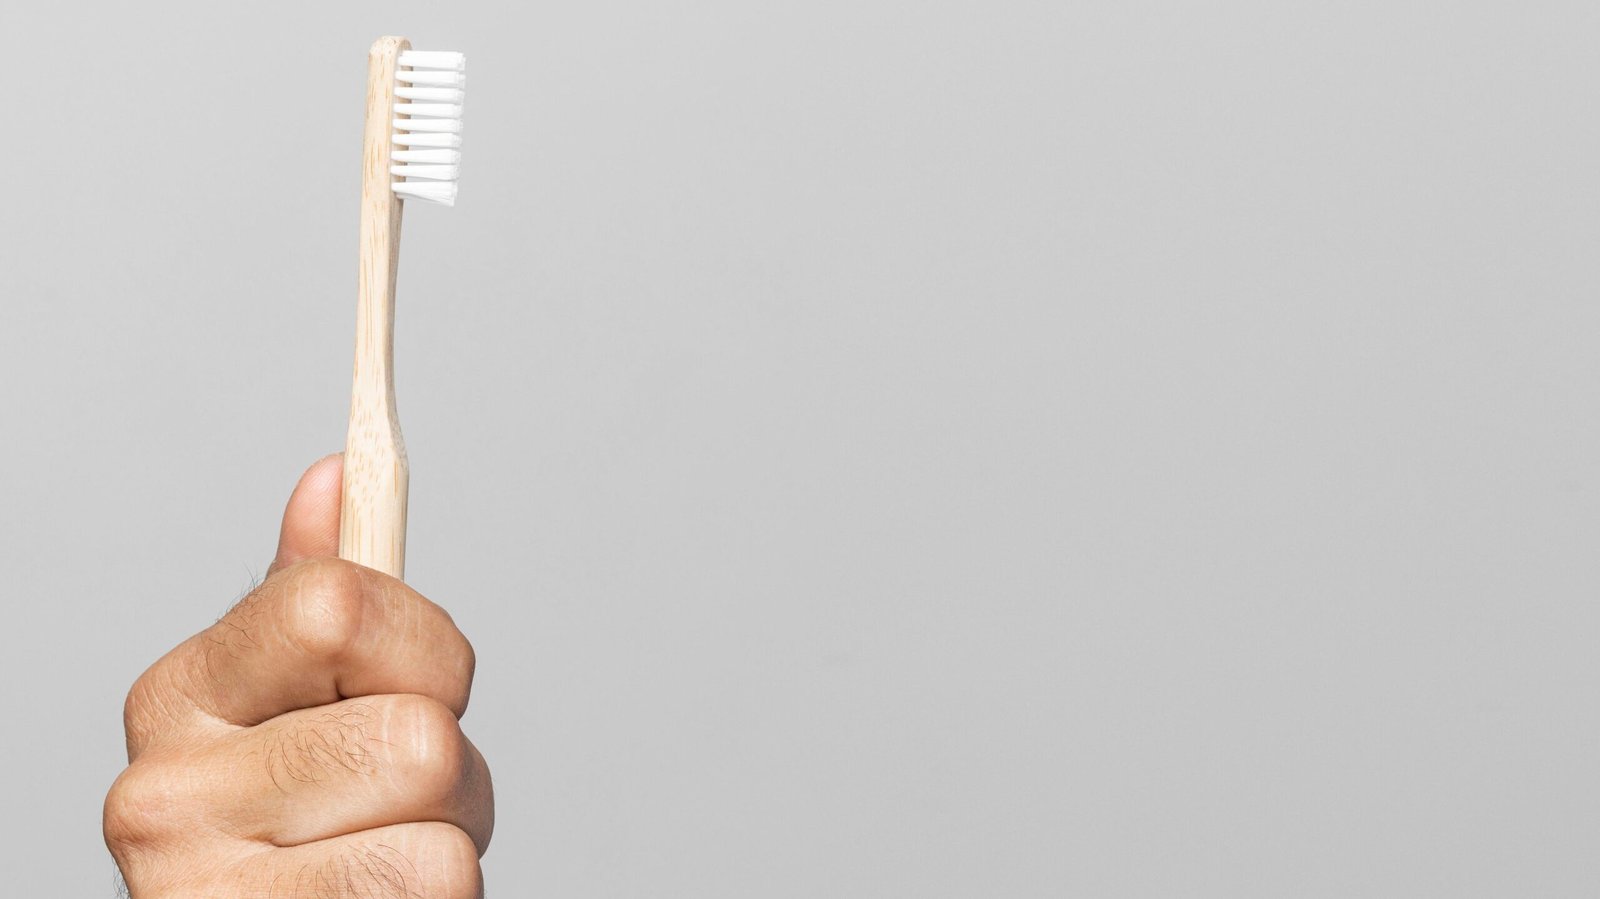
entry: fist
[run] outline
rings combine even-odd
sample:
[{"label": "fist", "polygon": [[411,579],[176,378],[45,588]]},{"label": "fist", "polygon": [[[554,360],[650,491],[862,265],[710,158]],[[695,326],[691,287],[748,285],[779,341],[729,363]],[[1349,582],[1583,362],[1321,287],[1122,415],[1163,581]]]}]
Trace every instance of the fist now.
[{"label": "fist", "polygon": [[212,626],[177,646],[141,676],[128,694],[124,716],[130,764],[111,788],[104,811],[104,835],[134,899],[292,899],[300,896],[475,899],[483,895],[479,859],[489,843],[495,815],[488,766],[457,723],[467,706],[474,668],[473,649],[444,610],[392,577],[337,559],[340,460],[332,456],[313,466],[300,481],[286,511],[278,554],[263,583]]}]

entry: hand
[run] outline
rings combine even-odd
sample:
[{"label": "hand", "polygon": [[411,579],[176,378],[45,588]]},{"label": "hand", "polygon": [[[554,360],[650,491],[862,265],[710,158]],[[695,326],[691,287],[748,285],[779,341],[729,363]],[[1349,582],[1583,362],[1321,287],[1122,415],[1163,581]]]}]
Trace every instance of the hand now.
[{"label": "hand", "polygon": [[211,627],[179,645],[138,678],[127,699],[124,718],[130,764],[110,789],[103,818],[106,841],[135,899],[291,899],[304,896],[385,899],[474,899],[483,895],[479,862],[494,829],[492,787],[485,761],[457,725],[467,705],[475,663],[472,649],[446,612],[392,577],[336,558],[341,464],[336,455],[314,464],[301,479],[286,508],[277,555],[263,583]]}]

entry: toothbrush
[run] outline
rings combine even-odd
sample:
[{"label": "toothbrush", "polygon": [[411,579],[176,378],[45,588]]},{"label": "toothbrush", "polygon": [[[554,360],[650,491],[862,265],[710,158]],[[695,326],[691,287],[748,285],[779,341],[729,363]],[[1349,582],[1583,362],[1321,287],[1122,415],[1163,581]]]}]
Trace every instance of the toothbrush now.
[{"label": "toothbrush", "polygon": [[344,457],[339,557],[403,578],[409,469],[396,410],[393,373],[393,319],[401,224],[406,198],[452,206],[456,198],[465,64],[463,53],[412,50],[408,39],[390,36],[377,39],[369,52],[360,223],[357,320],[352,396]]}]

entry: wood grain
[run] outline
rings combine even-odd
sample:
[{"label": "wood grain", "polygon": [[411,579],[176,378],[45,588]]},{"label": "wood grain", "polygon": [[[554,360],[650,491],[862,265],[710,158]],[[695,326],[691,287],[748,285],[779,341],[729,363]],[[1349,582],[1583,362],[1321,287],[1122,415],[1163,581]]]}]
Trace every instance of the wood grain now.
[{"label": "wood grain", "polygon": [[360,253],[353,386],[344,463],[339,552],[342,558],[403,578],[409,469],[395,403],[393,369],[393,327],[403,203],[391,189],[390,159],[395,80],[398,54],[411,46],[403,37],[383,37],[373,44],[369,56],[360,217]]}]

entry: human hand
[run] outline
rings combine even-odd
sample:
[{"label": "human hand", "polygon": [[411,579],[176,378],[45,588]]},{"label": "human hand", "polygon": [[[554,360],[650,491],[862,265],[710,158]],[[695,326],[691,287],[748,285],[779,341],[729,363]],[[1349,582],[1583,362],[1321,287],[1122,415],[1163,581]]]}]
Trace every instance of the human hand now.
[{"label": "human hand", "polygon": [[483,895],[479,859],[489,843],[494,821],[492,787],[485,761],[457,724],[467,705],[474,668],[474,651],[446,612],[392,577],[337,559],[341,462],[336,455],[317,462],[302,477],[286,507],[277,554],[263,583],[211,627],[180,644],[140,676],[127,697],[124,718],[130,764],[110,789],[103,816],[106,840],[134,899],[289,899],[300,896],[399,899],[477,899]]}]

